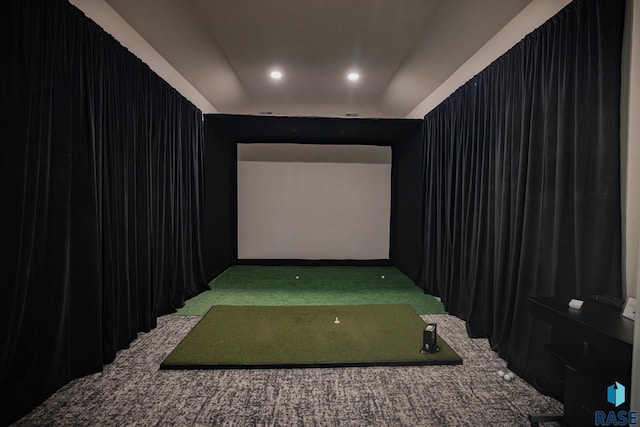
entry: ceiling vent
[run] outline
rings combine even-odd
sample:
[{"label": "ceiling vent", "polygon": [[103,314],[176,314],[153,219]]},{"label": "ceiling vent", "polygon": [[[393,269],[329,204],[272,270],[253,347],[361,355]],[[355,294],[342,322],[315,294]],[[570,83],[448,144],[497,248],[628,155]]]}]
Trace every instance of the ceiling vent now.
[{"label": "ceiling vent", "polygon": [[359,115],[359,113],[353,112],[347,112],[346,115],[346,117],[358,117]]},{"label": "ceiling vent", "polygon": [[270,111],[262,111],[258,114],[263,115],[271,115],[274,114]]}]

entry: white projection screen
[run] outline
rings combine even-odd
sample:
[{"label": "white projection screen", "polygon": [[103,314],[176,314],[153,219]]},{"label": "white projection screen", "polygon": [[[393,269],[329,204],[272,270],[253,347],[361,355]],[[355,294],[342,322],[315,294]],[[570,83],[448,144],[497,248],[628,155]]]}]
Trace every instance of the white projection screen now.
[{"label": "white projection screen", "polygon": [[237,181],[237,193],[238,259],[366,260],[389,259],[391,196],[391,148],[383,146],[270,143],[266,144],[238,144]]}]

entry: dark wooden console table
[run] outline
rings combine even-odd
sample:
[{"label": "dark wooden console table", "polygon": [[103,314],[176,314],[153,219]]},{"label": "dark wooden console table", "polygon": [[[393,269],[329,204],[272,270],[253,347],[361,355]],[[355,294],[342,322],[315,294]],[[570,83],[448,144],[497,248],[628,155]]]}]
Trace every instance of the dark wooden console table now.
[{"label": "dark wooden console table", "polygon": [[[628,394],[631,386],[632,351],[634,322],[622,316],[620,311],[613,307],[583,297],[584,304],[580,310],[568,308],[569,298],[545,297],[529,297],[528,301],[531,314],[547,323],[553,328],[561,328],[564,336],[572,337],[563,341],[546,344],[545,348],[565,364],[564,402],[564,413],[555,415],[547,414],[530,414],[531,425],[536,425],[540,422],[554,420],[562,424],[572,426],[586,426],[594,424],[595,410],[629,410]],[[607,402],[607,388],[617,381],[627,387],[627,402],[617,408]]]}]

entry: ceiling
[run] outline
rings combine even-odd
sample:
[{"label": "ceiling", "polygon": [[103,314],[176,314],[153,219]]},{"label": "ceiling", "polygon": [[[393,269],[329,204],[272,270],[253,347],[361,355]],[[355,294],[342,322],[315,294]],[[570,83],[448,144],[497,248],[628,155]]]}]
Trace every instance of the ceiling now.
[{"label": "ceiling", "polygon": [[[105,0],[123,18],[221,113],[332,116],[404,117],[525,7],[530,0],[271,0]],[[268,76],[273,67],[283,72],[283,78],[276,82]],[[345,77],[350,70],[357,70],[362,77],[354,83]]]}]

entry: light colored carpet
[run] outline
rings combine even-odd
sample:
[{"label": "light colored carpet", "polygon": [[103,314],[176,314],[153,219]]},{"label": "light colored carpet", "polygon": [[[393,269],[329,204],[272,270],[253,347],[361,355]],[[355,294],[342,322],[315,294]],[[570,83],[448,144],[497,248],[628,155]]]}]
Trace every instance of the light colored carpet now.
[{"label": "light colored carpet", "polygon": [[506,363],[490,350],[487,339],[469,339],[463,321],[448,315],[421,315],[425,321],[438,323],[438,330],[464,360],[464,364],[455,366],[332,368],[159,371],[160,363],[198,321],[201,317],[168,315],[158,319],[158,327],[149,333],[140,335],[130,348],[119,352],[116,360],[101,372],[72,381],[14,425],[21,426],[362,426],[529,426],[527,414],[535,412],[560,412],[563,406],[553,399],[543,396],[520,378],[507,382],[497,376],[497,370],[505,369]]}]

